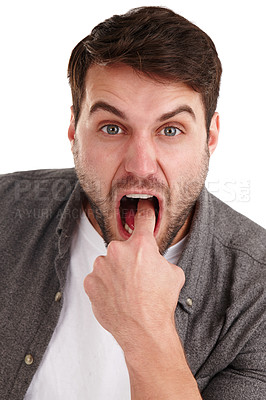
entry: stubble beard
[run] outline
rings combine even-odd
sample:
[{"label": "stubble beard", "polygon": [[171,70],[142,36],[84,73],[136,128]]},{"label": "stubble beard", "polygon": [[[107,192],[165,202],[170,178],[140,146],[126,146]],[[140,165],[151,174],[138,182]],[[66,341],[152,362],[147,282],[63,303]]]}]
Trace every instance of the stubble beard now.
[{"label": "stubble beard", "polygon": [[170,246],[178,233],[192,212],[196,202],[204,186],[208,171],[210,154],[207,144],[206,145],[199,165],[195,167],[196,173],[193,175],[190,171],[186,171],[185,176],[179,177],[175,184],[174,193],[174,197],[172,194],[174,190],[163,184],[153,177],[143,179],[139,179],[133,176],[128,176],[115,183],[111,188],[107,196],[102,194],[102,184],[97,178],[97,172],[92,168],[89,172],[83,164],[79,152],[77,140],[75,140],[73,151],[76,174],[83,190],[86,195],[89,206],[86,209],[89,220],[91,211],[100,228],[106,246],[113,240],[119,240],[115,232],[112,221],[115,213],[115,205],[114,198],[118,189],[126,192],[130,189],[147,189],[161,194],[165,198],[164,221],[166,215],[167,225],[157,238],[157,242],[160,253],[163,255]]}]

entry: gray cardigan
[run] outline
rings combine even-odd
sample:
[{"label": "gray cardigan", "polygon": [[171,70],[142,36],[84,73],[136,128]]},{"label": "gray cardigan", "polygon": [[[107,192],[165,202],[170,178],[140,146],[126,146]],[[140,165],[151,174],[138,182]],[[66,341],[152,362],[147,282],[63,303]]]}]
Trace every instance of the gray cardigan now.
[{"label": "gray cardigan", "polygon": [[[186,275],[186,282],[181,292],[176,312],[176,325],[183,344],[189,365],[197,381],[204,400],[266,400],[265,285],[266,243],[266,231],[262,228],[230,208],[204,189],[198,199],[187,243],[179,263]],[[83,194],[73,170],[57,170],[30,171],[0,176],[0,230],[0,277],[0,400],[22,400],[40,362],[56,326],[61,311],[67,269],[69,264],[71,236],[80,215]]]}]

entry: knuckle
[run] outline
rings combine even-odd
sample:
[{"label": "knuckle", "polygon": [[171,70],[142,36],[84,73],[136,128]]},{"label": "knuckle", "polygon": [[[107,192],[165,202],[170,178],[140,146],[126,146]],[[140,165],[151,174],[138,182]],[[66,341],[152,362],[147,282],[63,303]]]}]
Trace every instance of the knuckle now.
[{"label": "knuckle", "polygon": [[120,243],[117,241],[111,241],[108,246],[107,249],[108,254],[110,255],[114,254],[115,255],[119,251],[119,247]]},{"label": "knuckle", "polygon": [[89,297],[92,295],[94,287],[94,280],[92,274],[90,274],[86,276],[84,280],[83,284],[85,291]]},{"label": "knuckle", "polygon": [[184,286],[185,282],[185,274],[182,268],[176,265],[169,263],[172,269],[173,273],[173,278],[180,287],[181,289]]},{"label": "knuckle", "polygon": [[99,274],[102,269],[103,266],[105,262],[105,256],[98,256],[95,260],[93,266],[93,270],[92,274],[97,275]]},{"label": "knuckle", "polygon": [[127,241],[115,241],[115,240],[110,242],[107,248],[107,256],[110,262],[112,263],[120,257],[127,251],[128,247]]},{"label": "knuckle", "polygon": [[95,259],[94,264],[94,269],[101,265],[103,260],[103,256],[99,256]]},{"label": "knuckle", "polygon": [[181,289],[184,286],[185,282],[185,274],[182,268],[178,267],[176,269],[176,275],[178,283],[179,283]]}]

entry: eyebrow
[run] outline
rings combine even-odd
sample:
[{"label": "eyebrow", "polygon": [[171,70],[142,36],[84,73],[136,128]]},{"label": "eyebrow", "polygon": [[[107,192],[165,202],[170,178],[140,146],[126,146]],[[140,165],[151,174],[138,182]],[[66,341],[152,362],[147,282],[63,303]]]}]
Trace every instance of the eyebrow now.
[{"label": "eyebrow", "polygon": [[162,122],[168,119],[172,118],[177,115],[184,112],[189,114],[194,120],[196,120],[196,116],[193,110],[190,106],[186,105],[182,105],[180,106],[174,110],[170,112],[163,114],[159,119],[160,122]]},{"label": "eyebrow", "polygon": [[125,113],[119,110],[115,107],[103,101],[99,101],[92,105],[92,106],[89,113],[91,115],[100,110],[103,110],[111,113],[125,120],[127,119]]},{"label": "eyebrow", "polygon": [[[99,101],[97,102],[91,106],[89,114],[91,115],[95,113],[100,110],[106,111],[111,113],[125,120],[127,120],[125,113],[113,106],[103,101]],[[163,114],[158,120],[159,122],[163,122],[179,114],[184,112],[189,114],[195,121],[197,119],[193,110],[190,106],[186,105],[181,105],[174,110],[170,112]]]}]

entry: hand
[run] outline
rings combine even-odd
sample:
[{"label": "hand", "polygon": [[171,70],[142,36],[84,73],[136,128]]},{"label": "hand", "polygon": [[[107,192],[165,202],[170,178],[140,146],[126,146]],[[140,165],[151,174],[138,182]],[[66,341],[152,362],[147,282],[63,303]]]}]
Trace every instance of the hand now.
[{"label": "hand", "polygon": [[85,290],[91,301],[94,314],[100,324],[113,335],[124,351],[139,345],[138,339],[148,337],[153,332],[160,333],[164,326],[174,325],[174,314],[180,291],[184,283],[185,279],[182,269],[166,261],[164,257],[160,255],[156,241],[154,237],[155,215],[153,205],[147,200],[140,200],[138,204],[138,211],[135,217],[135,228],[133,233],[127,241],[113,241],[109,244],[106,256],[100,256],[95,260],[93,272],[86,277],[84,283]]},{"label": "hand", "polygon": [[106,257],[100,256],[95,260],[93,272],[85,278],[84,287],[91,301],[94,314],[100,324],[111,333],[123,349],[130,379],[132,400],[164,399],[175,400],[200,400],[201,398],[196,382],[188,366],[181,342],[175,328],[174,314],[180,291],[184,283],[185,279],[182,269],[168,262],[160,255],[156,241],[154,237],[155,215],[152,204],[147,200],[138,202],[138,211],[135,217],[135,228],[133,233],[127,241],[114,241],[109,244]]}]

